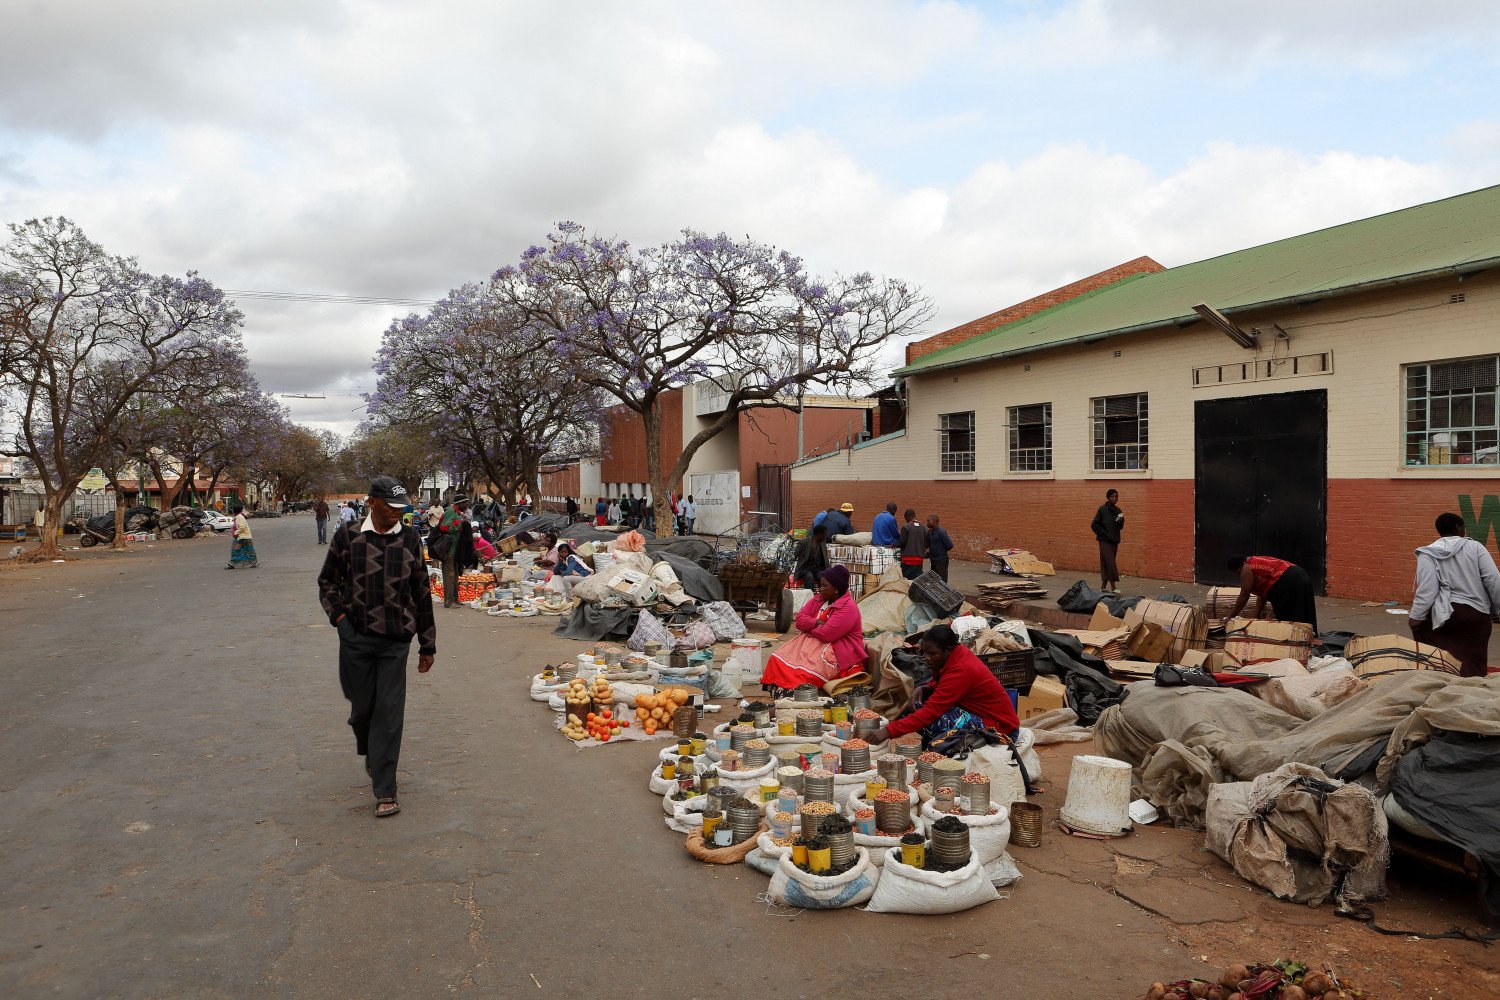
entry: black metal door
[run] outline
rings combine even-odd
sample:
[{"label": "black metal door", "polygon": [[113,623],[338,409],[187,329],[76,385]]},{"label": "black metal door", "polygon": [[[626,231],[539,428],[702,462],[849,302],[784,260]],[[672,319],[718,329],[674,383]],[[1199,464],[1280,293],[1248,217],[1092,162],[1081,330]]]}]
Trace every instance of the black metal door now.
[{"label": "black metal door", "polygon": [[1310,574],[1319,593],[1324,592],[1326,569],[1327,415],[1326,391],[1314,391],[1199,401],[1195,405],[1195,572],[1199,582],[1221,584],[1236,582],[1225,564],[1231,554],[1276,556],[1301,566]]},{"label": "black metal door", "polygon": [[786,531],[791,527],[791,489],[790,466],[783,464],[757,464],[756,503],[754,510],[775,512],[779,530]]}]

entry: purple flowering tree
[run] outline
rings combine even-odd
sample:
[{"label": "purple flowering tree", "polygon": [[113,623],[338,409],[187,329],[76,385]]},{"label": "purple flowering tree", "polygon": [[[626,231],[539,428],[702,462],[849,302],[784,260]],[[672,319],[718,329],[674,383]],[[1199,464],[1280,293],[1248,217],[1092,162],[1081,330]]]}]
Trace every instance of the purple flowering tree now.
[{"label": "purple flowering tree", "polygon": [[0,371],[0,398],[5,406],[4,421],[17,429],[5,452],[22,458],[34,471],[44,490],[44,524],[35,558],[56,558],[62,510],[84,476],[110,452],[109,432],[136,398],[165,391],[169,374],[238,346],[241,315],[216,286],[191,271],[183,278],[146,274],[133,259],[109,255],[68,219],[47,217],[9,226],[10,239],[0,250],[0,308],[10,364]]},{"label": "purple flowering tree", "polygon": [[454,289],[425,315],[410,315],[389,325],[376,358],[377,387],[367,400],[371,422],[421,439],[457,484],[485,480],[489,492],[509,503],[523,492],[535,489],[543,458],[551,452],[592,453],[597,446],[601,393],[578,380],[571,366],[558,357],[551,332],[496,296],[491,286],[470,284]]},{"label": "purple flowering tree", "polygon": [[[866,273],[822,279],[808,273],[801,258],[752,240],[685,231],[677,241],[644,249],[592,235],[576,223],[560,223],[544,245],[530,247],[517,264],[499,269],[491,283],[498,299],[551,333],[549,352],[581,384],[595,388],[639,415],[644,429],[652,494],[660,499],[676,492],[698,448],[736,422],[741,412],[758,407],[794,407],[800,391],[846,392],[876,382],[879,347],[893,338],[917,331],[932,314],[931,304],[915,285]],[[662,396],[693,382],[712,382],[723,397],[722,407],[684,446],[675,466],[661,467]]]}]

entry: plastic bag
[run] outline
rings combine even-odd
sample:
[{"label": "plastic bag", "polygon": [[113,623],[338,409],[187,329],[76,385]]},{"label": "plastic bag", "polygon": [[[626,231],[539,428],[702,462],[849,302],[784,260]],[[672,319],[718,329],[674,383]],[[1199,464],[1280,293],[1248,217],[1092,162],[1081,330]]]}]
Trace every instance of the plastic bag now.
[{"label": "plastic bag", "polygon": [[949,872],[928,871],[904,864],[897,848],[885,860],[878,884],[867,908],[871,912],[927,914],[940,914],[960,912],[999,898],[999,894],[987,876],[977,855],[972,855],[968,864],[957,870]]},{"label": "plastic bag", "polygon": [[723,641],[743,638],[747,632],[745,624],[729,603],[721,601],[704,604],[699,609],[701,620],[711,627],[717,639]]},{"label": "plastic bag", "polygon": [[656,642],[661,644],[662,648],[671,648],[675,642],[675,637],[658,618],[649,611],[644,610],[640,612],[636,626],[626,643],[627,647],[636,652],[644,651],[648,642]]},{"label": "plastic bag", "polygon": [[848,871],[834,876],[819,876],[803,871],[795,866],[789,854],[781,859],[771,880],[769,895],[772,901],[779,904],[806,909],[836,909],[860,904],[869,900],[875,891],[881,871],[871,863],[868,850],[856,847],[856,861]]},{"label": "plastic bag", "polygon": [[696,621],[688,624],[683,631],[683,635],[675,640],[676,648],[684,650],[696,650],[712,648],[716,641],[715,633],[713,627],[702,621]]},{"label": "plastic bag", "polygon": [[758,846],[743,858],[746,865],[768,876],[774,875],[779,865],[778,859],[766,856]]}]

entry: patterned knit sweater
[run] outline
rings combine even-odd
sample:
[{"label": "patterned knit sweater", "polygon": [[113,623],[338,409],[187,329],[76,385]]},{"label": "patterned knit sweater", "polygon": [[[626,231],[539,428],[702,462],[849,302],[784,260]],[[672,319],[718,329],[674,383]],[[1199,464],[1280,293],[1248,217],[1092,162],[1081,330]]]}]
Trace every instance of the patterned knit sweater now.
[{"label": "patterned knit sweater", "polygon": [[335,533],[318,579],[320,601],[332,624],[345,614],[359,631],[379,635],[395,641],[418,639],[420,654],[436,654],[436,630],[427,569],[422,557],[420,539],[409,525],[392,535],[359,530],[359,524],[347,524]]}]

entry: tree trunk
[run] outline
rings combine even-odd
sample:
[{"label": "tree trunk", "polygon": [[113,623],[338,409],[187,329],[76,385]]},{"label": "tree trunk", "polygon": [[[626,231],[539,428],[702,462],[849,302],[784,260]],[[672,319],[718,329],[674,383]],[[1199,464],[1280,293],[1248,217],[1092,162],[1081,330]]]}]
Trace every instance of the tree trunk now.
[{"label": "tree trunk", "polygon": [[661,513],[664,509],[663,504],[670,505],[670,492],[661,467],[661,444],[662,422],[660,409],[656,400],[652,399],[641,414],[645,433],[648,480],[657,514],[658,531],[660,529]]},{"label": "tree trunk", "polygon": [[61,558],[59,541],[62,524],[61,511],[71,493],[58,490],[47,495],[43,506],[44,520],[39,541],[39,547],[34,556],[37,560]]}]

